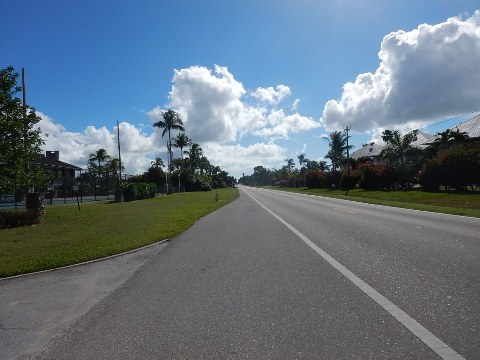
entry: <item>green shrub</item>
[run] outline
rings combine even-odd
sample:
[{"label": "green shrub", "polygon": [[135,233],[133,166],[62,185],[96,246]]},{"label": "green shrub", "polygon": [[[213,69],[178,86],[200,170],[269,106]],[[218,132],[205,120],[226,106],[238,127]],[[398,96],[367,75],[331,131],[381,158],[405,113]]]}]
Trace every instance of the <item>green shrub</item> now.
[{"label": "green shrub", "polygon": [[395,175],[393,167],[389,165],[376,165],[371,162],[367,162],[358,166],[358,171],[360,175],[359,187],[367,190],[386,189],[390,189],[395,182]]},{"label": "green shrub", "polygon": [[368,190],[378,189],[380,187],[379,180],[376,167],[372,162],[367,162],[359,165],[358,167],[360,175],[359,186],[361,188]]},{"label": "green shrub", "polygon": [[186,193],[187,192],[198,191],[211,191],[212,188],[209,176],[204,174],[185,174],[185,177],[182,176],[182,183],[184,184]]},{"label": "green shrub", "polygon": [[425,162],[417,175],[418,182],[425,191],[435,191],[439,189],[440,185],[460,191],[466,191],[470,186],[473,190],[480,185],[480,145],[476,144],[461,144],[441,153],[436,158]]},{"label": "green shrub", "polygon": [[155,197],[156,189],[156,185],[152,183],[146,183],[136,182],[130,183],[131,182],[124,184],[123,192],[125,201],[130,201],[146,199]]},{"label": "green shrub", "polygon": [[341,190],[350,190],[355,188],[359,180],[359,176],[357,172],[355,171],[350,171],[350,173],[344,172],[342,174],[340,179],[340,183],[339,185]]},{"label": "green shrub", "polygon": [[441,183],[441,167],[436,159],[432,159],[423,164],[421,169],[417,175],[417,180],[419,184],[422,188],[422,190],[429,191],[438,191]]},{"label": "green shrub", "polygon": [[309,188],[330,188],[332,184],[331,179],[332,181],[332,177],[331,173],[319,170],[309,170],[304,173],[305,182],[305,186]]},{"label": "green shrub", "polygon": [[40,212],[32,211],[22,209],[20,210],[6,210],[0,211],[0,229],[13,228],[34,225],[39,223],[41,214]]},{"label": "green shrub", "polygon": [[303,186],[304,182],[303,176],[301,176],[293,174],[289,174],[287,178],[284,180],[283,181],[284,186],[292,188],[296,187],[300,187]]},{"label": "green shrub", "polygon": [[480,184],[480,145],[470,144],[466,144],[457,146],[438,155],[437,159],[441,169],[441,183],[446,186],[454,188],[459,191],[467,190],[469,186],[473,189]]},{"label": "green shrub", "polygon": [[415,164],[409,163],[405,165],[398,165],[393,168],[393,172],[391,175],[392,177],[391,182],[396,189],[411,189],[417,181],[416,176],[418,172],[418,168]]}]

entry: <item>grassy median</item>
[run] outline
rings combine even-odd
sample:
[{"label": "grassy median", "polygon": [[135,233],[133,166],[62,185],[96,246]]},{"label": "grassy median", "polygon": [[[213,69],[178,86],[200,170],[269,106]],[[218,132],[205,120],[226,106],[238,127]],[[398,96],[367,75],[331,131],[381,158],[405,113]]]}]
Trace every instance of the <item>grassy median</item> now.
[{"label": "grassy median", "polygon": [[[239,197],[237,189],[221,189],[216,191],[174,194],[153,199],[124,203],[115,203],[107,202],[83,204],[79,212],[77,205],[49,206],[39,225],[21,228],[0,230],[0,277],[4,277],[41,270],[51,269],[107,256],[137,248],[179,235],[194,224],[198,219]],[[219,202],[214,198],[217,191],[219,198]]]},{"label": "grassy median", "polygon": [[434,212],[475,217],[480,217],[480,191],[465,193],[460,193],[452,191],[426,192],[417,189],[409,191],[369,191],[361,189],[356,189],[348,191],[323,189],[293,188],[276,187],[268,187],[271,189],[280,190],[313,195],[339,198],[368,203]]}]

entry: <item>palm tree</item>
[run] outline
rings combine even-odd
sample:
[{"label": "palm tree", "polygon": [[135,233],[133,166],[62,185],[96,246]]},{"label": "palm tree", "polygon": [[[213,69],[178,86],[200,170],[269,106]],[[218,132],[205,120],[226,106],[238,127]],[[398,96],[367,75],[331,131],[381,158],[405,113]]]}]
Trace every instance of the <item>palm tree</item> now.
[{"label": "palm tree", "polygon": [[[105,168],[107,175],[110,173],[112,174],[113,178],[117,180],[117,186],[120,184],[119,180],[120,160],[117,158],[110,158],[107,163],[106,162]],[[121,168],[121,172],[125,170],[125,168],[122,164]],[[108,176],[107,178],[107,196],[108,194]]]},{"label": "palm tree", "polygon": [[189,156],[190,163],[192,174],[198,166],[200,161],[200,159],[203,155],[203,151],[199,144],[195,143],[194,143],[190,145],[190,149],[191,150],[183,152]]},{"label": "palm tree", "polygon": [[302,153],[297,156],[297,159],[298,157],[300,168],[305,162],[305,165],[308,161],[308,159],[307,159],[305,154],[303,153]]},{"label": "palm tree", "polygon": [[97,171],[100,172],[101,172],[102,169],[101,164],[102,162],[106,162],[110,160],[111,158],[110,156],[105,149],[102,148],[89,155],[90,158],[89,161],[92,162],[98,162],[98,166]]},{"label": "palm tree", "polygon": [[[168,157],[168,170],[169,176],[170,174],[172,161],[172,154],[171,145],[172,147],[171,138],[171,131],[174,130],[185,131],[182,121],[178,113],[170,109],[171,110],[163,111],[162,114],[163,119],[153,124],[153,126],[163,129],[162,138],[168,133],[168,141],[167,145]],[[170,176],[169,177],[170,182]]]},{"label": "palm tree", "polygon": [[[96,200],[97,192],[97,175],[100,176],[102,172],[103,169],[101,164],[110,160],[111,158],[105,149],[102,148],[90,154],[89,163],[89,167],[91,172],[94,172],[94,190],[95,198]],[[108,195],[108,183],[106,183],[107,193],[107,197]],[[98,166],[94,163],[98,161]]]},{"label": "palm tree", "polygon": [[164,167],[164,163],[162,158],[158,157],[156,157],[154,161],[151,161],[151,167],[157,168],[161,168]]},{"label": "palm tree", "polygon": [[397,161],[403,166],[404,164],[405,156],[415,150],[414,146],[410,145],[417,140],[417,136],[418,130],[415,130],[403,136],[402,137],[398,130],[386,130],[382,132],[382,138],[386,145],[381,152],[381,156],[390,160]]},{"label": "palm tree", "polygon": [[440,149],[448,150],[454,145],[467,142],[470,136],[465,132],[461,132],[457,127],[456,130],[448,129],[446,131],[437,133],[437,136],[434,141],[432,145],[436,153]]},{"label": "palm tree", "polygon": [[[107,171],[111,172],[115,177],[117,177],[119,168],[120,166],[120,162],[118,158],[111,158],[107,163],[105,167]],[[126,169],[125,168],[122,164],[121,169],[122,171]]]},{"label": "palm tree", "polygon": [[198,165],[199,165],[200,173],[201,174],[203,174],[206,169],[208,171],[211,166],[210,162],[208,160],[205,156],[201,156],[203,157],[200,157]]},{"label": "palm tree", "polygon": [[325,157],[331,160],[332,167],[332,171],[337,170],[345,159],[345,154],[348,148],[352,148],[352,146],[347,146],[347,137],[345,133],[338,131],[333,131],[329,137],[323,137],[329,144],[330,149]]},{"label": "palm tree", "polygon": [[181,157],[183,161],[183,149],[191,144],[191,141],[185,133],[179,133],[175,139],[174,138],[173,146],[180,149]]}]

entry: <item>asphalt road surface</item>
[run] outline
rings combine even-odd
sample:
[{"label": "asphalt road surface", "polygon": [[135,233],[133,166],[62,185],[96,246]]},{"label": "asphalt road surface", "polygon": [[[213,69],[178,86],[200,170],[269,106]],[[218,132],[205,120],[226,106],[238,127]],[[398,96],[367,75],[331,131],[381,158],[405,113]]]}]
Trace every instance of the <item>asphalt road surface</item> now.
[{"label": "asphalt road surface", "polygon": [[407,359],[480,359],[480,220],[300,195],[241,187],[239,199],[197,222],[192,228],[171,242],[118,289],[103,299],[64,333],[49,343],[37,359]]}]

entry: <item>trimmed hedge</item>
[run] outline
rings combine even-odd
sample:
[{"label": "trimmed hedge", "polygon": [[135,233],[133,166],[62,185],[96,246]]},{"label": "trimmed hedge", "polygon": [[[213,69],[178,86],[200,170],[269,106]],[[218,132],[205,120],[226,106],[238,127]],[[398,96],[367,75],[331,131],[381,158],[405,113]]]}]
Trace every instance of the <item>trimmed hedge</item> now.
[{"label": "trimmed hedge", "polygon": [[417,176],[419,183],[423,189],[429,191],[438,189],[440,185],[462,191],[466,191],[469,187],[473,190],[480,185],[480,144],[461,144],[441,153],[434,159],[430,160],[424,164]]},{"label": "trimmed hedge", "polygon": [[40,222],[40,217],[41,213],[37,211],[33,211],[21,209],[15,210],[4,210],[0,211],[0,229],[4,229],[35,225]]},{"label": "trimmed hedge", "polygon": [[154,198],[156,193],[156,185],[152,183],[125,183],[123,190],[124,197],[124,201],[129,201],[140,200],[150,198]]},{"label": "trimmed hedge", "polygon": [[395,182],[395,175],[392,166],[386,165],[375,164],[368,162],[358,166],[358,171],[360,175],[359,183],[359,187],[368,190],[377,190],[390,189]]},{"label": "trimmed hedge", "polygon": [[332,184],[333,175],[329,172],[318,170],[310,170],[305,172],[304,176],[305,178],[305,185],[309,188],[330,188]]},{"label": "trimmed hedge", "polygon": [[350,190],[355,188],[360,178],[356,171],[351,171],[350,173],[344,172],[342,174],[340,180],[340,185],[339,185],[341,190]]},{"label": "trimmed hedge", "polygon": [[417,176],[417,180],[422,189],[426,191],[438,191],[441,184],[441,167],[436,159],[431,159],[423,164],[423,165]]}]

